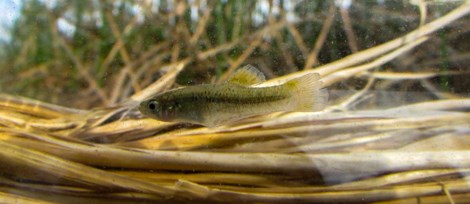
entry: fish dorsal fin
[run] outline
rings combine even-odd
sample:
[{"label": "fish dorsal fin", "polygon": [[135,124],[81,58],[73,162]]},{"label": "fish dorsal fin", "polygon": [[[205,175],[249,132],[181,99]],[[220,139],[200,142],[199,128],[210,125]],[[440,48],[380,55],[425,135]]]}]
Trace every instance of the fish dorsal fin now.
[{"label": "fish dorsal fin", "polygon": [[229,83],[233,83],[245,86],[248,86],[260,83],[264,81],[265,81],[265,77],[263,73],[253,66],[251,65],[247,65],[241,68],[240,68],[233,73],[227,81]]}]

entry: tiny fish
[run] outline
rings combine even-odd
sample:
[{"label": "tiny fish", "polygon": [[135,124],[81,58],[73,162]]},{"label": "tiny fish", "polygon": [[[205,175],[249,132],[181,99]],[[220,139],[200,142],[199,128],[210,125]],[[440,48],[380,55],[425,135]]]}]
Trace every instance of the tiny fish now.
[{"label": "tiny fish", "polygon": [[170,122],[185,122],[212,127],[221,125],[252,116],[282,111],[290,111],[309,112],[322,110],[325,106],[328,96],[326,90],[321,89],[321,84],[319,74],[307,74],[301,77],[288,81],[283,84],[277,86],[261,87],[252,87],[266,80],[264,76],[258,69],[250,65],[248,65],[235,71],[233,75],[225,82],[221,84],[205,84],[174,89],[154,96],[140,103],[139,110],[145,115],[158,120]]}]

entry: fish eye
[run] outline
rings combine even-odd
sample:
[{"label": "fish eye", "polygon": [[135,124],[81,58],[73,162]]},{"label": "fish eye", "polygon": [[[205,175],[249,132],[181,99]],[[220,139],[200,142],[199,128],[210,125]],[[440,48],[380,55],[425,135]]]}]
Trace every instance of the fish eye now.
[{"label": "fish eye", "polygon": [[158,102],[156,101],[150,101],[148,105],[148,108],[151,110],[155,110],[157,108],[158,104]]}]

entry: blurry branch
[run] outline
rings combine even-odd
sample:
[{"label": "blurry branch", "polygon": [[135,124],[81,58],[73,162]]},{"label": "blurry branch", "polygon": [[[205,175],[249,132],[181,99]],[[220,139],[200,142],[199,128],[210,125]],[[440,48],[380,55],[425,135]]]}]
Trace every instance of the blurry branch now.
[{"label": "blurry branch", "polygon": [[262,42],[263,40],[261,35],[259,36],[256,37],[256,38],[250,45],[243,53],[240,57],[239,57],[232,63],[231,64],[227,71],[220,77],[219,82],[222,81],[226,80],[236,69],[237,68],[244,62]]},{"label": "blurry branch", "polygon": [[428,35],[433,32],[468,14],[470,11],[470,3],[466,2],[457,8],[451,11],[447,14],[413,31],[402,37],[395,39],[383,44],[362,51],[348,56],[334,62],[314,68],[314,69],[294,73],[281,77],[277,78],[271,81],[275,83],[281,81],[286,81],[303,75],[309,73],[318,73],[323,76],[328,75],[338,70],[366,61],[395,49],[399,47],[413,42],[417,39],[424,36]]},{"label": "blurry branch", "polygon": [[[172,4],[133,0],[118,3],[103,1],[97,5],[63,4],[59,12],[55,12],[40,2],[27,8],[18,23],[18,29],[13,36],[19,36],[11,46],[12,59],[5,63],[4,67],[13,62],[13,73],[4,72],[4,88],[6,92],[15,91],[26,92],[45,99],[50,95],[57,94],[52,101],[87,107],[118,104],[156,80],[161,74],[161,67],[167,67],[182,62],[190,66],[179,78],[178,82],[197,84],[224,80],[234,70],[246,63],[256,64],[269,78],[303,69],[305,71],[284,77],[288,79],[310,72],[318,72],[324,76],[346,68],[365,64],[402,46],[443,26],[464,15],[467,9],[465,5],[430,23],[426,24],[407,35],[375,48],[351,55],[338,61],[309,70],[313,67],[345,55],[347,45],[354,52],[362,47],[373,46],[373,42],[387,41],[387,36],[401,35],[403,27],[396,29],[400,25],[413,25],[418,17],[423,24],[429,16],[439,16],[441,10],[434,9],[437,4],[416,1],[411,4],[419,6],[421,15],[417,15],[408,2],[398,2],[366,9],[363,3],[352,4],[350,11],[342,8],[339,12],[343,21],[335,21],[337,9],[334,4],[304,1],[295,3],[292,9],[286,5],[267,0],[269,11],[259,11],[260,2],[226,2],[182,1]],[[448,38],[446,49],[452,51],[446,59],[451,63],[468,59],[457,47],[457,41],[466,30],[465,23],[461,22],[445,31]],[[433,57],[428,53],[418,52],[411,54],[421,66],[436,63],[433,67],[442,66],[442,59]],[[47,23],[54,22],[48,27],[56,27],[50,32],[37,25],[37,19]],[[37,9],[47,14],[38,17],[28,14],[29,9]],[[19,76],[22,80],[14,86],[6,86],[13,78]],[[69,66],[70,60],[78,70],[57,71]],[[65,18],[65,23],[76,27],[69,32],[63,24]],[[377,26],[381,26],[386,35],[375,32]],[[44,88],[54,88],[50,93],[36,91]],[[436,40],[425,46],[435,47],[440,45]],[[363,12],[363,15],[349,15],[353,11]],[[460,65],[451,64],[452,69],[461,69]],[[90,100],[74,100],[88,95]],[[405,89],[412,84],[406,83],[399,87]],[[382,12],[386,14],[382,18],[374,18]],[[330,30],[342,26],[344,31]],[[405,5],[405,10],[392,10]],[[265,19],[258,19],[258,15],[267,15]],[[396,69],[398,65],[394,64],[387,69]],[[355,38],[366,45],[358,45]],[[71,88],[78,93],[68,93]],[[61,95],[70,100],[62,99],[57,95]],[[140,9],[142,13],[136,12],[132,9]],[[461,92],[461,87],[456,87],[457,92]],[[215,70],[217,77],[211,78]],[[394,23],[398,18],[399,24]]]},{"label": "blurry branch", "polygon": [[349,14],[349,10],[345,8],[341,7],[340,10],[341,17],[343,22],[345,32],[346,32],[347,37],[349,46],[353,54],[359,51],[358,45],[356,40],[356,36],[353,29],[350,16]]},{"label": "blurry branch", "polygon": [[59,46],[63,48],[67,56],[71,59],[75,66],[78,72],[83,79],[87,81],[88,85],[91,87],[88,87],[92,90],[97,94],[101,101],[105,103],[105,104],[109,104],[109,100],[103,89],[100,88],[100,87],[94,78],[89,74],[88,70],[75,55],[72,48],[69,46],[59,34],[56,25],[57,19],[51,17],[51,19],[54,19],[49,26],[50,26],[51,31],[55,40],[53,41],[58,42]]},{"label": "blurry branch", "polygon": [[427,37],[422,37],[414,41],[393,51],[374,60],[369,63],[353,67],[350,67],[336,72],[326,76],[322,79],[323,83],[322,86],[327,87],[335,83],[351,77],[356,75],[364,71],[371,69],[376,68],[384,64],[409,51],[429,39]]},{"label": "blurry branch", "polygon": [[176,63],[178,60],[180,56],[181,50],[180,51],[180,46],[173,46],[171,49],[171,57],[170,62],[172,63]]},{"label": "blurry branch", "polygon": [[308,50],[307,47],[304,42],[302,38],[302,36],[300,32],[294,27],[296,26],[292,24],[288,24],[287,28],[288,30],[291,34],[294,40],[294,41],[297,45],[301,52],[303,57],[306,58],[308,54]]},{"label": "blurry branch", "polygon": [[347,111],[351,109],[351,106],[356,103],[356,104],[360,102],[359,99],[367,97],[365,95],[371,88],[375,81],[375,79],[370,77],[366,85],[359,91],[358,91],[342,102],[340,104],[331,106],[325,109],[325,111],[333,111],[338,110],[343,111]]},{"label": "blurry branch", "polygon": [[461,98],[455,94],[447,93],[441,91],[433,85],[427,80],[425,79],[421,79],[420,82],[424,88],[426,88],[431,93],[437,97],[441,99],[454,99]]},{"label": "blurry branch", "polygon": [[[118,76],[117,80],[111,93],[110,100],[111,105],[116,103],[120,94],[123,89],[122,85],[124,84],[125,78],[128,74],[132,78],[136,78],[136,77],[131,68],[131,60],[125,46],[124,40],[115,21],[111,13],[107,12],[106,11],[105,16],[110,25],[112,33],[117,40],[104,62],[102,66],[107,69],[110,60],[114,57],[118,49],[120,53],[125,65],[126,65],[124,69],[122,69]],[[124,31],[124,36],[131,32],[136,23],[137,16],[134,16],[130,23],[126,27]],[[140,86],[136,82],[134,79],[132,85],[136,91],[140,90]]]},{"label": "blurry branch", "polygon": [[141,91],[137,93],[130,97],[130,101],[138,102],[143,100],[163,90],[167,86],[171,86],[177,75],[180,71],[182,71],[186,64],[182,62],[183,63],[172,65],[171,64],[168,72],[158,80]]},{"label": "blurry branch", "polygon": [[27,60],[29,50],[33,47],[35,37],[34,36],[29,36],[24,42],[24,44],[21,48],[19,52],[19,55],[15,58],[14,63],[15,64],[21,64],[27,61],[26,58]]},{"label": "blurry branch", "polygon": [[[130,77],[130,82],[127,84],[134,84],[139,82],[139,78],[142,81],[141,84],[146,86],[150,83],[146,81],[153,78],[147,74],[151,72],[151,67],[162,63],[169,53],[161,51],[171,44],[167,42],[163,42],[153,46],[148,50],[141,55],[138,59],[134,60],[132,64],[125,66],[118,76],[118,80],[124,80],[126,75],[125,70],[129,70],[136,69],[135,73],[135,77]],[[120,92],[121,93],[121,97],[125,96],[129,96],[130,88],[132,86],[123,86],[124,90],[114,89],[115,92],[117,92],[116,95]],[[160,67],[157,67],[157,70],[160,70]]]},{"label": "blurry branch", "polygon": [[200,20],[199,20],[197,25],[196,30],[189,40],[189,43],[194,46],[199,39],[201,35],[205,32],[205,30],[207,23],[210,19],[212,12],[212,10],[210,9],[206,9],[203,14],[203,15]]},{"label": "blurry branch", "polygon": [[[463,61],[470,60],[470,52],[462,52],[464,53],[448,56],[450,61]],[[430,60],[429,60],[420,64],[420,65],[425,66],[431,66],[436,65],[442,62],[438,59],[432,59]]]},{"label": "blurry branch", "polygon": [[318,55],[326,40],[328,35],[328,33],[334,21],[336,10],[336,5],[332,4],[329,9],[327,18],[323,24],[322,28],[318,37],[315,42],[315,44],[312,50],[308,56],[305,63],[304,70],[306,70],[316,64],[318,60]]},{"label": "blurry branch", "polygon": [[383,79],[395,81],[406,80],[419,80],[423,87],[427,89],[431,93],[435,95],[440,98],[444,98],[448,99],[453,98],[461,98],[454,94],[449,93],[445,93],[434,87],[434,85],[427,80],[439,76],[457,75],[466,74],[470,74],[467,72],[424,72],[417,73],[405,72],[396,73],[386,72],[376,72],[372,73],[368,72],[366,73],[361,73],[361,76],[374,78],[379,79]]},{"label": "blurry branch", "polygon": [[427,13],[427,4],[425,0],[412,0],[409,2],[417,6],[418,6],[420,14],[420,21],[419,25],[420,27],[424,25],[426,21]]},{"label": "blurry branch", "polygon": [[204,51],[198,54],[197,58],[199,59],[197,60],[203,60],[207,58],[215,55],[220,52],[228,50],[232,48],[236,45],[248,39],[256,39],[261,38],[266,34],[274,32],[286,26],[288,22],[284,21],[279,21],[268,27],[265,27],[258,31],[250,35],[241,37],[237,39],[230,42],[225,43]]},{"label": "blurry branch", "polygon": [[288,45],[287,43],[283,41],[282,36],[280,33],[275,33],[273,37],[275,38],[275,42],[278,43],[280,51],[285,62],[287,66],[286,68],[290,71],[293,72],[298,71],[298,70],[294,62],[293,56],[290,53],[288,49]]},{"label": "blurry branch", "polygon": [[215,55],[220,52],[228,50],[232,48],[236,45],[243,41],[241,40],[243,39],[236,39],[236,40],[217,46],[207,50],[205,50],[197,55],[197,59],[200,60],[204,60],[210,57]]},{"label": "blurry branch", "polygon": [[113,59],[118,51],[120,52],[122,58],[126,65],[130,64],[131,59],[130,58],[128,53],[125,47],[124,39],[124,36],[128,35],[136,25],[136,21],[137,17],[135,16],[129,23],[125,28],[124,31],[123,36],[121,33],[111,13],[107,12],[106,11],[105,16],[107,21],[109,22],[111,30],[116,40],[116,42],[108,54],[101,66],[105,68],[106,68],[110,65],[109,64]]}]

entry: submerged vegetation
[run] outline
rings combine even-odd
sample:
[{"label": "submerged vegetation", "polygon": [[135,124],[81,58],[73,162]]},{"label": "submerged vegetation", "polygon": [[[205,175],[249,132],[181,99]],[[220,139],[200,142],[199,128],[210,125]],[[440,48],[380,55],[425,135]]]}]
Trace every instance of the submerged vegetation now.
[{"label": "submerged vegetation", "polygon": [[[0,202],[65,202],[72,203],[117,201],[122,202],[183,201],[227,201],[256,203],[319,202],[417,202],[453,203],[470,200],[470,119],[468,38],[470,5],[469,1],[364,1],[346,5],[347,1],[103,1],[52,1],[26,0],[22,2],[19,18],[11,25],[11,38],[2,42],[0,83],[2,92],[24,96],[0,95]],[[189,124],[164,122],[143,117],[135,108],[140,101],[174,87],[225,81],[239,67],[250,63],[265,73],[268,79],[263,85],[273,85],[316,72],[332,97],[325,111],[312,113],[275,113],[249,118],[224,126],[209,128]]]},{"label": "submerged vegetation", "polygon": [[[78,108],[88,108],[118,104],[155,81],[172,66],[178,63],[184,63],[184,69],[177,79],[178,85],[190,85],[223,80],[237,68],[246,64],[251,64],[260,69],[270,78],[309,69],[341,59],[349,55],[399,37],[444,14],[463,2],[457,1],[442,3],[435,1],[426,2],[425,12],[420,12],[420,4],[403,1],[390,2],[370,1],[356,2],[349,7],[343,7],[333,1],[312,2],[308,1],[184,1],[54,1],[26,0],[22,3],[19,17],[11,26],[11,41],[3,41],[0,81],[2,91]],[[433,34],[432,38],[415,50],[391,62],[374,67],[380,79],[371,89],[402,91],[419,91],[440,90],[456,94],[469,95],[467,66],[468,62],[466,37],[468,26],[462,18]],[[439,75],[401,83],[380,80],[389,77],[389,72],[440,73]],[[356,90],[364,86],[368,78],[364,75],[333,85],[330,89]]]}]

